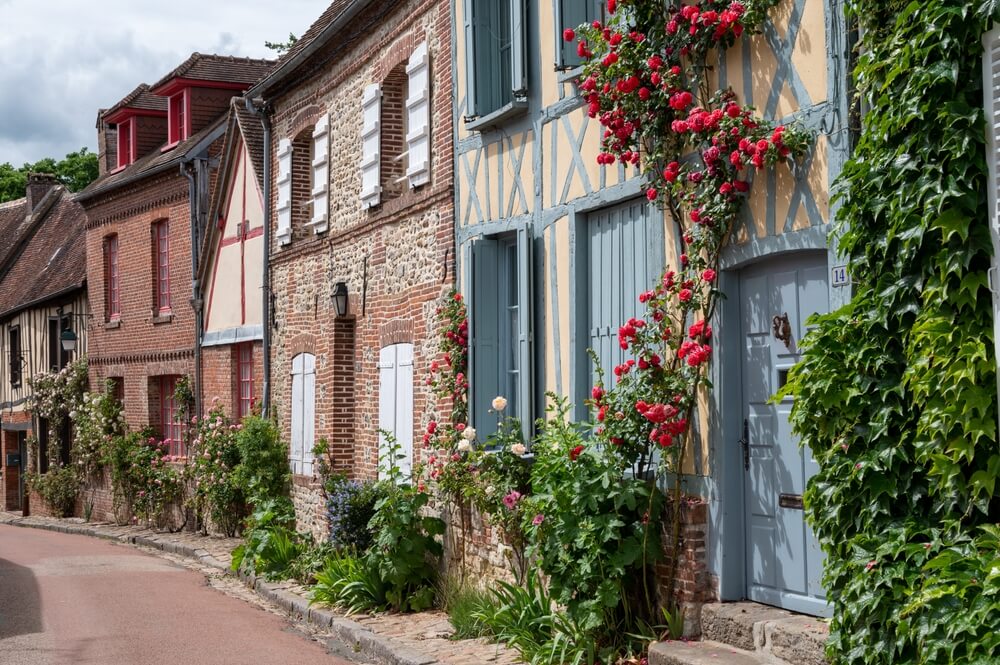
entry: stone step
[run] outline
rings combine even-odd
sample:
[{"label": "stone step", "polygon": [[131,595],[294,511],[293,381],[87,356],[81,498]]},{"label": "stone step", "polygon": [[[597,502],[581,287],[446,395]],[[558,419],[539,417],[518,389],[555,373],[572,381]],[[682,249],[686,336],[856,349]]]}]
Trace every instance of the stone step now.
[{"label": "stone step", "polygon": [[796,665],[827,665],[825,646],[829,633],[828,626],[823,620],[752,602],[708,603],[701,608],[701,622],[702,638],[707,641],[729,645],[742,650]]},{"label": "stone step", "polygon": [[764,658],[759,654],[716,642],[710,641],[668,641],[654,643],[649,649],[649,665],[767,665],[775,662]]}]

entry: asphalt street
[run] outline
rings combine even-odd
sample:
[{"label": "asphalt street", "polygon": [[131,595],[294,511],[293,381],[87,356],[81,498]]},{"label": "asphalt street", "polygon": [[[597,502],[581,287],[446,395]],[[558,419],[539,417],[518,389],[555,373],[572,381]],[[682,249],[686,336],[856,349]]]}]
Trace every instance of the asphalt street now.
[{"label": "asphalt street", "polygon": [[168,561],[116,544],[79,536],[0,525],[0,665],[250,665],[255,664],[344,665],[348,662],[327,654],[323,646],[299,633],[281,617],[209,587],[204,576]]}]

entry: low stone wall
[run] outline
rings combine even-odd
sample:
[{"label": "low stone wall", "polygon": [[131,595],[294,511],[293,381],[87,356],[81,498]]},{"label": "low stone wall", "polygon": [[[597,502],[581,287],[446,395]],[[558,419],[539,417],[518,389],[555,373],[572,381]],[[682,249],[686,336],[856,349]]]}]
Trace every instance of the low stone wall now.
[{"label": "low stone wall", "polygon": [[326,501],[322,483],[316,478],[307,476],[295,475],[292,482],[291,496],[295,509],[297,531],[310,533],[317,542],[326,540],[329,536],[329,528],[326,511]]},{"label": "low stone wall", "polygon": [[484,586],[495,580],[515,582],[525,568],[519,561],[520,555],[505,543],[501,531],[490,524],[488,518],[471,506],[457,506],[451,503],[435,507],[435,511],[445,522],[444,555],[442,563],[442,574],[456,576],[464,579],[479,580]]}]

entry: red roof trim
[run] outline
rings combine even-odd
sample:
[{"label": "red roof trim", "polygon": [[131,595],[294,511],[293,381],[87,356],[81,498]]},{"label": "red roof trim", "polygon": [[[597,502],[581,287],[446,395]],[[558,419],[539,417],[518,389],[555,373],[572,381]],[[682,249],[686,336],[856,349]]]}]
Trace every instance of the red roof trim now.
[{"label": "red roof trim", "polygon": [[105,117],[104,121],[108,123],[114,124],[122,122],[132,117],[137,116],[166,117],[167,113],[166,110],[161,111],[145,109],[136,109],[128,107],[124,107],[113,114]]},{"label": "red roof trim", "polygon": [[151,90],[151,93],[158,96],[171,96],[183,89],[189,87],[199,87],[243,91],[249,88],[251,84],[225,81],[216,81],[178,77],[169,80],[155,89]]}]

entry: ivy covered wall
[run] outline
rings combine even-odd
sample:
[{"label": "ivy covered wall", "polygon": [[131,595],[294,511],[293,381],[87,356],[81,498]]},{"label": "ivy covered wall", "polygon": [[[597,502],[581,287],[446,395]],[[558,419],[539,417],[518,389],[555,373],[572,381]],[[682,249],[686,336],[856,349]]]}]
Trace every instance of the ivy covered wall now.
[{"label": "ivy covered wall", "polygon": [[982,36],[996,16],[996,2],[849,0],[861,37],[855,81],[865,109],[860,139],[840,181],[838,225],[841,252],[851,260],[854,296],[848,305],[819,319],[790,387],[796,398],[793,424],[822,467],[806,492],[807,511],[827,556],[826,585],[835,608],[829,654],[834,663],[983,663],[1000,661],[1000,501],[995,484],[1000,471],[991,295],[986,284],[991,252],[987,198],[986,130],[981,72]]}]

